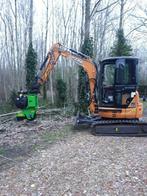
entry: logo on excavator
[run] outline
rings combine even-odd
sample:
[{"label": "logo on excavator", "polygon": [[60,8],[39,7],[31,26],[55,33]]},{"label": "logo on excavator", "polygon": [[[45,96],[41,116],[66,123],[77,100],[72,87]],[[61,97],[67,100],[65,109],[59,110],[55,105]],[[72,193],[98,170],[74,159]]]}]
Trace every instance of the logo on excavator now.
[{"label": "logo on excavator", "polygon": [[115,131],[118,132],[119,132],[119,128],[115,128]]}]

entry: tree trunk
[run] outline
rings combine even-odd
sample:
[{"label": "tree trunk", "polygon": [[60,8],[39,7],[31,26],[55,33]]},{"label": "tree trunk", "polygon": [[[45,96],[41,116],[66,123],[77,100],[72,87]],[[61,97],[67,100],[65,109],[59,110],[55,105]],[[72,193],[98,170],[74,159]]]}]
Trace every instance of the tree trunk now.
[{"label": "tree trunk", "polygon": [[16,57],[17,71],[18,73],[17,78],[16,82],[17,80],[17,91],[20,87],[20,82],[19,79],[20,81],[19,77],[20,73],[19,75],[20,71],[20,67],[19,58],[19,45],[18,40],[19,42],[18,37],[18,21],[17,23],[18,15],[17,4],[17,0],[15,0],[15,16],[14,14],[15,20],[15,36],[16,50]]},{"label": "tree trunk", "polygon": [[[45,33],[44,48],[44,52],[43,57],[45,58],[47,51],[47,47],[48,35],[48,31],[49,17],[49,13],[48,15],[49,11],[49,5],[48,0],[46,2],[46,20],[45,29]],[[45,82],[43,85],[43,99],[46,100],[47,98],[47,85]]]},{"label": "tree trunk", "polygon": [[49,17],[49,5],[48,0],[46,0],[46,18],[45,31],[45,37],[44,50],[44,58],[46,55],[47,51],[47,47],[48,35],[48,31]]},{"label": "tree trunk", "polygon": [[88,39],[89,38],[90,30],[90,8],[91,0],[86,0],[85,5],[85,39]]},{"label": "tree trunk", "polygon": [[[55,101],[54,100],[53,86],[53,76],[52,71],[49,78],[50,80],[50,85],[51,97],[51,101],[53,105]],[[52,18],[52,43],[54,43],[54,37],[55,39],[54,30],[55,27],[54,22],[54,1],[52,0],[52,11],[53,9]]]},{"label": "tree trunk", "polygon": [[81,38],[80,49],[82,47],[84,35],[83,29],[84,25],[84,0],[82,0],[82,12],[81,25]]},{"label": "tree trunk", "polygon": [[123,21],[124,7],[124,3],[125,5],[124,0],[121,0],[120,5],[121,6],[120,11],[119,25],[119,29],[123,29]]},{"label": "tree trunk", "polygon": [[33,0],[30,0],[30,12],[29,25],[29,43],[32,43],[32,39],[33,27]]}]

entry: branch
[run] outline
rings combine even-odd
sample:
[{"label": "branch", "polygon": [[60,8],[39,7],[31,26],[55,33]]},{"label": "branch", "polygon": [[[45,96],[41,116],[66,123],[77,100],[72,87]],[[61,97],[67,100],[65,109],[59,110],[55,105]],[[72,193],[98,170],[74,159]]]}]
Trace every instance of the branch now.
[{"label": "branch", "polygon": [[95,13],[101,12],[109,8],[115,4],[118,3],[118,0],[114,2],[102,9],[98,10],[97,9],[93,15],[94,17]]},{"label": "branch", "polygon": [[138,30],[136,31],[143,34],[147,34],[147,31],[142,30]]},{"label": "branch", "polygon": [[127,10],[122,14],[125,15],[129,12],[135,9],[136,8],[136,4],[135,6]]},{"label": "branch", "polygon": [[46,7],[47,7],[46,2],[43,0],[42,1],[45,6]]},{"label": "branch", "polygon": [[94,12],[96,8],[100,3],[102,0],[98,0],[96,4],[94,6],[91,12],[90,17],[91,18],[94,13]]},{"label": "branch", "polygon": [[138,30],[140,27],[145,26],[142,24],[137,27],[131,30],[126,36],[127,37],[134,31]]},{"label": "branch", "polygon": [[9,1],[10,8],[15,18],[15,12],[14,12],[12,4],[10,0]]},{"label": "branch", "polygon": [[131,14],[131,16],[137,19],[138,19],[142,20],[140,19],[147,20],[146,18],[141,16],[137,16],[133,14]]},{"label": "branch", "polygon": [[134,15],[130,15],[135,18],[141,23],[140,26],[142,26],[146,27],[147,25],[147,18],[143,17],[138,17]]}]

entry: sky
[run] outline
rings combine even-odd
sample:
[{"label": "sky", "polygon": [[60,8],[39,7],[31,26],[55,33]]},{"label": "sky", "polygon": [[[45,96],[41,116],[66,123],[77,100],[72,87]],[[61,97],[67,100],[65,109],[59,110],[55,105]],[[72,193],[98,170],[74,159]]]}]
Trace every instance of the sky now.
[{"label": "sky", "polygon": [[[139,53],[145,53],[143,52],[147,51],[147,41],[146,43],[147,37],[147,33],[145,33],[143,34],[142,32],[134,31],[131,33],[130,32],[137,26],[139,26],[139,22],[137,19],[137,17],[147,17],[147,13],[146,16],[143,11],[145,9],[147,9],[147,0],[127,0],[127,4],[125,6],[125,11],[128,10],[130,11],[125,15],[124,22],[124,31],[126,36],[127,34],[127,38],[131,43],[131,44],[136,51],[138,50],[142,51]],[[42,24],[43,27],[43,20],[42,16],[45,15],[44,11],[43,11],[45,7],[43,3],[44,0],[36,0],[38,1],[34,1],[35,13],[38,17],[39,15],[36,25],[41,24]],[[64,0],[64,3],[67,10],[67,8],[70,1],[70,0]],[[62,1],[63,0],[53,0],[55,5],[57,2],[58,6]],[[116,15],[120,14],[119,13],[119,6],[117,6],[116,9]],[[114,0],[113,0],[105,0],[103,1],[114,2]],[[93,4],[94,3],[98,0],[93,0]],[[145,28],[141,28],[141,30],[145,29]],[[51,1],[52,0],[49,0],[49,4]],[[146,26],[146,31],[147,31],[147,27]],[[115,23],[114,26],[115,28]],[[37,29],[37,26],[36,27]]]}]

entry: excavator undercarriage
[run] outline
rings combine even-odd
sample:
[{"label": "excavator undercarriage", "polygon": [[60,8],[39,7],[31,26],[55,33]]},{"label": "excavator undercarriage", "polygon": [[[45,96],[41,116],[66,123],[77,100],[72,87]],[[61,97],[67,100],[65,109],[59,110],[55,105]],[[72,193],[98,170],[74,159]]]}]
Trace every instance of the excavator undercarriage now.
[{"label": "excavator undercarriage", "polygon": [[74,127],[76,129],[90,129],[91,133],[94,135],[112,135],[133,136],[147,136],[147,123],[145,120],[127,119],[103,119],[100,117],[94,116],[96,117],[81,116],[79,114],[76,118],[76,121]]}]

